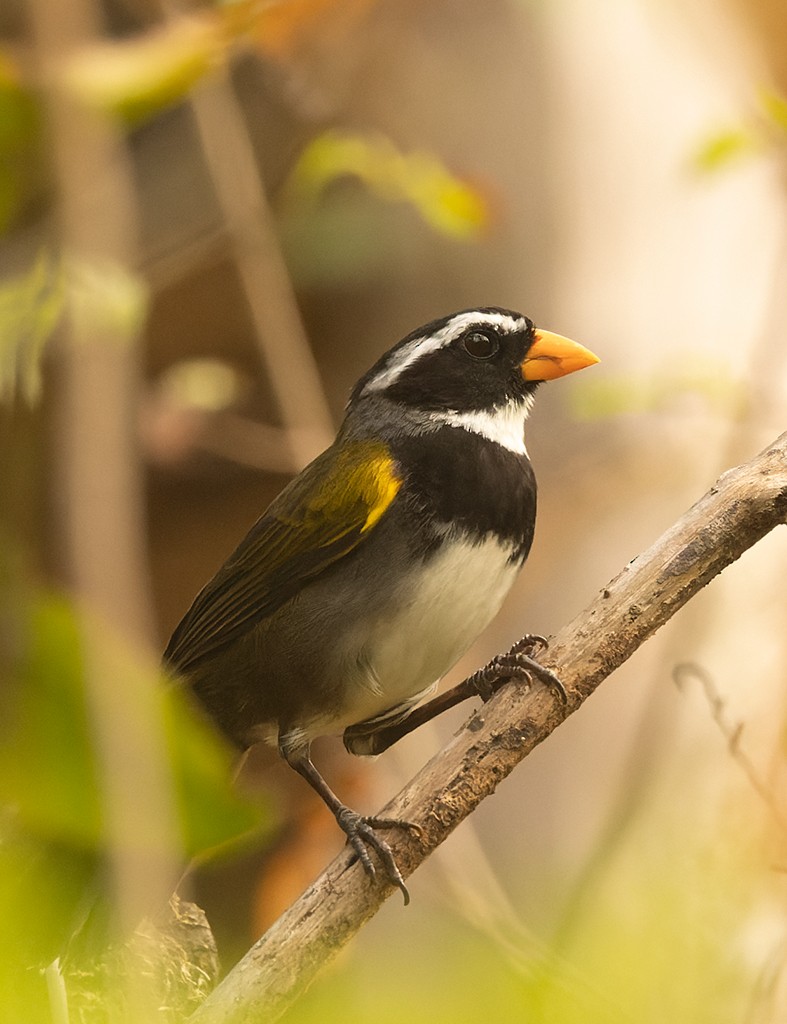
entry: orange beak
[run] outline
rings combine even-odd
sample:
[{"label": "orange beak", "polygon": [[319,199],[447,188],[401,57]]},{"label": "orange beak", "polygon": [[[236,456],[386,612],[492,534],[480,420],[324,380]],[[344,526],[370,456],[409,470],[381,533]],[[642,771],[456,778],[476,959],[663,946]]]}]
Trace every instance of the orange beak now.
[{"label": "orange beak", "polygon": [[525,380],[534,382],[552,380],[600,362],[599,357],[583,346],[560,335],[543,330],[536,329],[534,333],[534,341],[521,365],[521,371]]}]

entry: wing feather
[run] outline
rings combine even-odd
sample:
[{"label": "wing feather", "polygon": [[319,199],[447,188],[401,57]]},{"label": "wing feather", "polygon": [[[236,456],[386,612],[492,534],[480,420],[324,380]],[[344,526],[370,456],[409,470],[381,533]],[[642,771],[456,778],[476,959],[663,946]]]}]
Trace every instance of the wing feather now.
[{"label": "wing feather", "polygon": [[370,441],[333,446],[315,460],[280,494],[209,583],[200,592],[170,639],[163,658],[176,671],[184,673],[211,657],[274,612],[297,593],[299,589],[356,548],[367,537],[394,500],[402,482],[397,465],[384,444]]}]

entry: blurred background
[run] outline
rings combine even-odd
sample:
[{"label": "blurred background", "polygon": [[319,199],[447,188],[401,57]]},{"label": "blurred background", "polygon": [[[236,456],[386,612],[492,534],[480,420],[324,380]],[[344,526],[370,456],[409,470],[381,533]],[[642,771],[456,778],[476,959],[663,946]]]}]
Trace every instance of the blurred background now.
[{"label": "blurred background", "polygon": [[[603,363],[591,373],[542,389],[526,434],[541,493],[534,552],[502,614],[447,682],[458,680],[525,632],[555,633],[727,469],[753,455],[785,429],[787,390],[787,11],[778,1],[585,0],[281,0],[194,4],[131,0],[4,0],[0,50],[0,654],[3,743],[0,752],[3,1020],[144,1020],[134,973],[116,971],[105,951],[169,892],[190,855],[201,860],[180,891],[206,910],[226,971],[342,846],[334,821],[271,752],[254,752],[233,794],[226,781],[230,756],[183,707],[162,706],[158,654],[195,594],[291,475],[331,441],[350,387],[381,352],[418,324],[463,307],[493,304],[516,309],[597,351]],[[787,539],[778,530],[729,569],[626,664],[412,877],[408,911],[394,898],[289,1014],[291,1021],[335,1020],[747,1021],[787,1020],[785,709]],[[335,742],[320,743],[315,758],[350,805],[372,813],[462,724],[462,709],[372,763],[349,758]],[[194,1005],[214,969],[197,970]]]}]

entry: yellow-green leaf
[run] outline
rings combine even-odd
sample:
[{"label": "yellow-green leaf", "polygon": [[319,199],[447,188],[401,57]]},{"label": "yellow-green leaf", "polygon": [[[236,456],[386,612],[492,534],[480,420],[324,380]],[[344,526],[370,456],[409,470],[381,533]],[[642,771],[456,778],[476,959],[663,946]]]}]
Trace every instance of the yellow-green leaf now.
[{"label": "yellow-green leaf", "polygon": [[65,65],[61,76],[64,86],[85,105],[130,123],[137,122],[182,98],[202,76],[221,63],[225,55],[227,43],[220,21],[206,14],[202,17],[182,17],[134,39],[94,45],[80,51]]},{"label": "yellow-green leaf", "polygon": [[578,381],[568,391],[572,414],[579,419],[592,421],[630,414],[647,415],[670,408],[690,397],[695,397],[709,409],[724,415],[733,416],[739,414],[748,397],[738,381],[722,367],[712,370],[703,369],[699,358],[695,369],[689,368],[683,373],[676,374],[665,371],[661,374],[644,377],[634,374],[607,375],[606,379],[583,382]]},{"label": "yellow-green leaf", "polygon": [[737,159],[753,155],[761,149],[761,143],[752,131],[744,127],[736,127],[720,131],[710,136],[702,142],[693,157],[692,163],[700,172],[715,172],[726,168]]},{"label": "yellow-green leaf", "polygon": [[65,266],[69,317],[77,338],[104,337],[127,342],[133,341],[141,328],[147,314],[148,296],[147,286],[142,278],[122,265],[109,261],[90,261],[72,257]]},{"label": "yellow-green leaf", "polygon": [[770,123],[778,128],[782,131],[787,132],[787,98],[781,94],[765,88],[761,88],[759,92],[758,98],[761,109]]},{"label": "yellow-green leaf", "polygon": [[41,145],[40,120],[40,110],[36,97],[22,82],[16,66],[8,54],[0,50],[0,232],[5,231],[39,187],[41,162],[39,150]]},{"label": "yellow-green leaf", "polygon": [[[93,696],[86,682],[84,623],[66,599],[52,594],[23,595],[6,592],[0,580],[0,627],[15,653],[0,664],[5,681],[0,741],[0,804],[13,808],[23,832],[62,847],[100,855],[112,841],[156,850],[162,842],[161,822],[138,821],[139,807],[113,808],[111,836],[107,829],[108,774],[114,770],[112,756],[99,756],[91,704]],[[163,737],[165,775],[173,793],[173,832],[180,836],[181,848],[172,852],[189,858],[242,837],[270,820],[264,809],[233,792],[231,765],[232,751],[191,705],[180,688],[161,684],[152,708],[149,701],[150,665],[139,663],[137,655],[106,629],[98,631],[109,663],[119,670],[111,683],[124,688],[117,712],[136,735],[151,730],[150,744]],[[143,743],[133,756],[151,756]],[[112,753],[119,758],[129,757],[129,750]]]},{"label": "yellow-green leaf", "polygon": [[329,131],[315,138],[302,153],[285,186],[286,200],[293,205],[316,203],[326,188],[342,177],[355,177],[384,202],[409,202],[427,223],[440,233],[458,238],[467,238],[477,235],[489,222],[488,203],[480,191],[450,171],[436,155],[423,151],[402,154],[389,138],[380,135],[364,136]]},{"label": "yellow-green leaf", "polygon": [[39,396],[41,383],[41,361],[44,349],[62,314],[65,294],[62,264],[47,250],[43,249],[30,270],[8,279],[0,285],[0,399],[8,400],[20,391],[31,403]]}]

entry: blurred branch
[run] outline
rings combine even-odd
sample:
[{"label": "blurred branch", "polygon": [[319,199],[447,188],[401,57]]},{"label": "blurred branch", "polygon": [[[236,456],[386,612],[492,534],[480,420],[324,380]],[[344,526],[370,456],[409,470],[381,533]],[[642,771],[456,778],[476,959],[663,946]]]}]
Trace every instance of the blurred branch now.
[{"label": "blurred branch", "polygon": [[[268,472],[295,476],[303,466],[298,456],[299,449],[292,450],[292,442],[295,431],[288,432],[281,428],[270,426],[230,412],[221,412],[212,417],[212,423],[205,423],[197,444],[201,450],[234,463]],[[313,435],[302,439],[304,443],[311,443]]]},{"label": "blurred branch", "polygon": [[731,756],[740,767],[754,790],[768,809],[775,823],[783,833],[787,836],[787,821],[776,795],[761,776],[753,761],[742,747],[741,740],[744,729],[744,722],[733,723],[727,718],[725,702],[718,690],[710,673],[697,663],[683,663],[676,666],[673,672],[673,677],[678,688],[683,692],[688,682],[695,680],[699,683],[716,725],[726,741]]},{"label": "blurred branch", "polygon": [[[69,273],[64,296],[64,323],[58,351],[58,393],[52,441],[55,446],[57,518],[63,525],[60,541],[68,584],[77,598],[81,646],[92,731],[100,764],[109,859],[119,921],[132,929],[148,899],[166,898],[174,880],[179,849],[158,709],[158,670],[151,657],[148,672],[130,650],[153,650],[145,536],[144,494],[136,434],[138,351],[136,345],[145,315],[145,291],[132,272],[136,226],[135,192],[125,141],[110,122],[88,111],[64,89],[58,72],[71,54],[101,36],[101,10],[96,0],[71,0],[66,4],[32,0],[29,8],[50,130],[51,156],[56,182],[59,237]],[[127,842],[130,831],[138,842]]]},{"label": "blurred branch", "polygon": [[246,126],[228,74],[222,70],[193,91],[191,101],[202,147],[235,252],[235,258],[262,355],[288,433],[290,448],[297,464],[303,466],[333,441],[334,431],[319,372],[300,318],[295,294],[279,244],[271,212]]},{"label": "blurred branch", "polygon": [[[173,895],[166,906],[157,909],[155,915],[143,918],[132,933],[101,947],[91,958],[65,956],[58,961],[56,978],[68,993],[68,1002],[62,1017],[53,1016],[52,1024],[105,1024],[109,1021],[154,1021],[158,1024],[176,1024],[198,1005],[214,985],[220,970],[215,941],[204,912],[194,904]],[[119,978],[124,982],[126,990],[138,984],[141,977],[154,995],[145,1014],[130,1015],[124,987],[116,985]]]},{"label": "blurred branch", "polygon": [[[562,706],[544,687],[507,686],[473,716],[447,747],[438,753],[381,813],[418,822],[423,835],[390,834],[396,860],[407,877],[498,784],[617,668],[715,576],[787,518],[787,432],[758,456],[724,475],[682,518],[604,588],[592,603],[554,638],[544,662],[559,674],[569,693],[568,705]],[[343,852],[285,914],[278,920],[192,1016],[190,1024],[249,1024],[253,1021],[277,1019],[325,965],[374,914],[392,890],[382,882],[371,886],[348,852]]]}]

